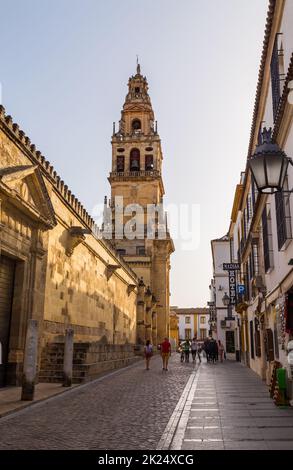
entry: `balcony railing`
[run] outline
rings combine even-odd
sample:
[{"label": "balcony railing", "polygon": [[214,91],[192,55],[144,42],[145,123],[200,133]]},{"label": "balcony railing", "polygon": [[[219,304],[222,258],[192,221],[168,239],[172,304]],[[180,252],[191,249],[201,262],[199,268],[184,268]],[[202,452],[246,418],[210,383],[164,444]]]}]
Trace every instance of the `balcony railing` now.
[{"label": "balcony railing", "polygon": [[115,171],[110,173],[110,178],[117,177],[127,178],[148,177],[159,177],[161,176],[161,172],[159,170],[155,170],[145,171],[141,170],[143,171],[129,171],[119,172]]}]

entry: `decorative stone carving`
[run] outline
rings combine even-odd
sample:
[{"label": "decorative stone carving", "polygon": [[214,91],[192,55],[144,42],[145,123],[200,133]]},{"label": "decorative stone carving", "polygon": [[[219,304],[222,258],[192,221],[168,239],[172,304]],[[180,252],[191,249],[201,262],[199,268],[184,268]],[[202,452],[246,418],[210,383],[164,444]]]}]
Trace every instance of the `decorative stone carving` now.
[{"label": "decorative stone carving", "polygon": [[136,287],[136,285],[134,284],[129,284],[127,288],[127,292],[129,297],[130,293],[134,291]]},{"label": "decorative stone carving", "polygon": [[55,213],[45,184],[40,170],[37,165],[17,165],[0,169],[0,186],[10,199],[12,203],[26,213],[32,218],[36,220],[43,225],[46,229],[55,227],[56,223]]},{"label": "decorative stone carving", "polygon": [[119,265],[109,264],[108,265],[106,269],[106,275],[108,280],[110,279],[113,274],[119,267]]},{"label": "decorative stone carving", "polygon": [[70,257],[73,253],[74,249],[81,243],[85,240],[85,235],[92,233],[87,229],[83,229],[85,228],[77,226],[73,226],[69,229],[69,233],[66,250],[66,255]]}]

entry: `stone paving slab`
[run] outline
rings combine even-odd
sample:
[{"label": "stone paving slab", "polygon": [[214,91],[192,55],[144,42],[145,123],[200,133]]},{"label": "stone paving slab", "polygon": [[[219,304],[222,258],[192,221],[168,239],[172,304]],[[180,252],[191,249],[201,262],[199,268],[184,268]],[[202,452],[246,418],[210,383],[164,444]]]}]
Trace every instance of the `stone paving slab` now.
[{"label": "stone paving slab", "polygon": [[[197,384],[191,404],[188,417],[184,419],[185,430],[181,440],[181,448],[187,450],[263,450],[288,449],[293,450],[293,408],[277,408],[269,396],[268,388],[254,372],[241,364],[230,361],[222,363],[212,364],[202,363],[197,373],[198,377]],[[180,442],[176,433],[170,448],[176,448],[172,444]]]},{"label": "stone paving slab", "polygon": [[[35,403],[63,393],[69,390],[63,386],[59,383],[38,383],[35,388],[35,394],[34,401],[25,401],[21,400],[21,387],[10,387],[0,388],[0,418],[6,415],[16,411],[22,409]],[[72,388],[76,387],[78,385],[73,385]]]}]

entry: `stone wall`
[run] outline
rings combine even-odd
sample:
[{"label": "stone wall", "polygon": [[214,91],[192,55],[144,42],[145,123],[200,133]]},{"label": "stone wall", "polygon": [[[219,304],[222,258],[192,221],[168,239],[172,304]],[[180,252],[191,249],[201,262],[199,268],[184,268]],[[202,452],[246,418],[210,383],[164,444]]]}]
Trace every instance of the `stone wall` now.
[{"label": "stone wall", "polygon": [[[76,344],[114,344],[132,354],[136,338],[137,276],[115,251],[107,241],[101,239],[99,231],[91,217],[57,174],[49,163],[5,112],[4,108],[0,105],[0,256],[11,258],[15,264],[15,279],[11,302],[11,311],[6,314],[11,316],[11,326],[9,334],[9,354],[5,360],[7,371],[7,383],[19,384],[21,379],[27,323],[30,318],[38,321],[38,363],[40,368],[42,350],[46,350],[51,343],[64,343],[65,328],[72,327],[74,331],[74,340]],[[116,364],[122,364],[124,359],[122,356]],[[103,356],[96,354],[97,361]]]},{"label": "stone wall", "polygon": [[[134,356],[133,345],[120,345],[93,343],[75,343],[73,357],[73,383],[82,383],[93,379],[103,372],[129,365],[140,358]],[[62,382],[63,378],[63,369],[64,343],[48,343],[42,351],[41,364],[38,380],[42,382]]]}]

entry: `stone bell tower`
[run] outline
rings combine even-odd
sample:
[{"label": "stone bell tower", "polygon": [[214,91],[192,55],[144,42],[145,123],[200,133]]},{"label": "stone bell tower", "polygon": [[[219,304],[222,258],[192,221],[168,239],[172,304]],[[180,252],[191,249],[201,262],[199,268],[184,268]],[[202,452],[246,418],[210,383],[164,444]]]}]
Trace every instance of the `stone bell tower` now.
[{"label": "stone bell tower", "polygon": [[[153,221],[154,236],[148,237],[148,223],[147,212],[149,205],[162,207],[164,192],[162,176],[162,163],[163,157],[160,138],[158,134],[151,102],[148,92],[148,84],[146,78],[142,74],[138,63],[136,74],[129,79],[127,93],[121,114],[118,131],[113,124],[112,147],[112,170],[108,179],[111,186],[111,195],[110,206],[112,210],[113,231],[112,238],[115,248],[141,279],[139,288],[138,315],[137,331],[139,343],[149,338],[156,344],[162,341],[165,336],[169,336],[169,283],[170,255],[175,249],[167,227],[166,218],[157,215]],[[143,211],[137,216],[141,223],[142,230],[133,237],[127,236],[126,226],[132,216],[131,205],[139,204]],[[124,226],[124,232],[118,231],[114,232],[117,227],[117,213],[115,209],[118,199],[122,200],[123,196],[123,213],[122,218]],[[165,237],[158,235],[159,224],[165,224]]]}]

